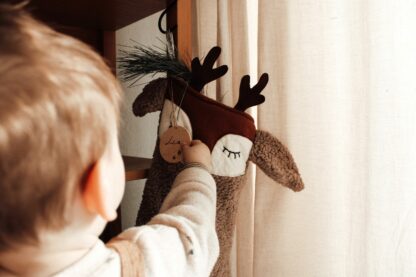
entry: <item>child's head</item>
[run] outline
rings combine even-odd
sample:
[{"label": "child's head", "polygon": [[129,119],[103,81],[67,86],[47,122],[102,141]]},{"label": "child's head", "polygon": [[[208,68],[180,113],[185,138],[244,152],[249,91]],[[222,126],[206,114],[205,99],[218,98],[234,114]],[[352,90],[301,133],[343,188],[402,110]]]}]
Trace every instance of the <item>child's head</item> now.
[{"label": "child's head", "polygon": [[[87,46],[77,40],[58,33],[34,20],[19,8],[0,5],[0,251],[22,243],[36,243],[39,229],[58,230],[74,219],[72,205],[80,195],[84,197],[84,203],[90,211],[100,213],[99,209],[105,209],[96,204],[97,197],[83,194],[85,190],[102,193],[102,186],[93,183],[98,179],[108,178],[108,185],[121,186],[123,173],[117,138],[117,128],[119,103],[121,91],[117,82],[109,69],[98,55]],[[119,188],[114,201],[113,206],[118,206],[122,193]]]}]

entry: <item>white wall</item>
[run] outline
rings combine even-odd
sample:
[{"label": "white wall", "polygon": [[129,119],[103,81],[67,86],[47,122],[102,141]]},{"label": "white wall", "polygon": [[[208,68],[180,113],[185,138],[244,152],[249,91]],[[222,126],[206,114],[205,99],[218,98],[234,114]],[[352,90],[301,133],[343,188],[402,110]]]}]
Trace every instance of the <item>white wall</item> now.
[{"label": "white wall", "polygon": [[[145,115],[145,117],[135,117],[132,112],[132,104],[136,97],[142,90],[145,84],[154,78],[150,76],[142,79],[133,87],[128,87],[128,84],[122,83],[123,89],[125,93],[125,97],[121,112],[122,123],[120,133],[120,145],[122,154],[125,155],[145,157],[151,158],[155,146],[158,122],[159,112]],[[116,31],[116,37],[117,53],[119,48],[125,46],[130,46],[137,42],[147,46],[151,46],[155,45],[161,47],[165,46],[160,40],[165,41],[164,35],[159,32],[157,25],[161,11]],[[134,225],[145,182],[145,180],[127,182],[125,194],[121,205],[122,215],[122,225],[124,229]]]}]

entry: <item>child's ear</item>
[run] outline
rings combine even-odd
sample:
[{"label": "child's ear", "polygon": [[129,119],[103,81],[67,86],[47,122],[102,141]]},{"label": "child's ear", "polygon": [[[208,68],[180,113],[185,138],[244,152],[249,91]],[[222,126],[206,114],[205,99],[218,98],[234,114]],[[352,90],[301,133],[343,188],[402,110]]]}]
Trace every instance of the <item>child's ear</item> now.
[{"label": "child's ear", "polygon": [[111,221],[115,219],[117,215],[116,211],[113,206],[112,195],[111,184],[108,183],[107,178],[105,178],[105,169],[101,160],[99,160],[94,164],[89,172],[85,182],[82,194],[83,201],[85,205],[89,212],[100,215],[104,219],[107,221]]}]

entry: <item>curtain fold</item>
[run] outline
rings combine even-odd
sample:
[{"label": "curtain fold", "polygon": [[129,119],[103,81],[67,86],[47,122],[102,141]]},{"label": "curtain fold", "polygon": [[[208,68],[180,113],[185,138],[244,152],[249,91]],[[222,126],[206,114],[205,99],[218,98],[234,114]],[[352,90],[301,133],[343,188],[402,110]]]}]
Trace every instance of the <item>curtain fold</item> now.
[{"label": "curtain fold", "polygon": [[208,1],[199,0],[194,2],[194,7],[195,19],[193,31],[193,55],[201,58],[205,57],[211,48],[217,45],[221,47],[222,52],[218,60],[217,64],[227,64],[229,69],[227,74],[218,80],[208,84],[204,91],[206,95],[229,106],[234,106],[238,99],[239,86],[241,77],[249,72],[247,21],[246,0]]},{"label": "curtain fold", "polygon": [[253,276],[416,276],[416,149],[416,3],[412,1],[319,1],[259,0],[259,40],[258,51],[259,73],[269,72],[270,82],[265,90],[266,102],[258,108],[258,128],[270,131],[284,142],[292,152],[305,182],[305,191],[296,194],[276,184],[258,170],[256,180],[254,222],[254,257]]}]

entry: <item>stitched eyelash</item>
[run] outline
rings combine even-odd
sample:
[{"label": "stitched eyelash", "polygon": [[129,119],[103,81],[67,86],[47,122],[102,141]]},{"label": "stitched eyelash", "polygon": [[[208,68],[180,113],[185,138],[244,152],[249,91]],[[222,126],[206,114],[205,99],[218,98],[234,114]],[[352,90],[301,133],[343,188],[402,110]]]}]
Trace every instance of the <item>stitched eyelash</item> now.
[{"label": "stitched eyelash", "polygon": [[228,151],[228,156],[226,157],[231,158],[231,155],[233,155],[235,160],[236,158],[237,160],[237,156],[238,158],[242,157],[240,155],[241,152],[235,152],[230,150],[224,146],[223,145],[223,149],[222,152],[226,154],[227,154]]}]

